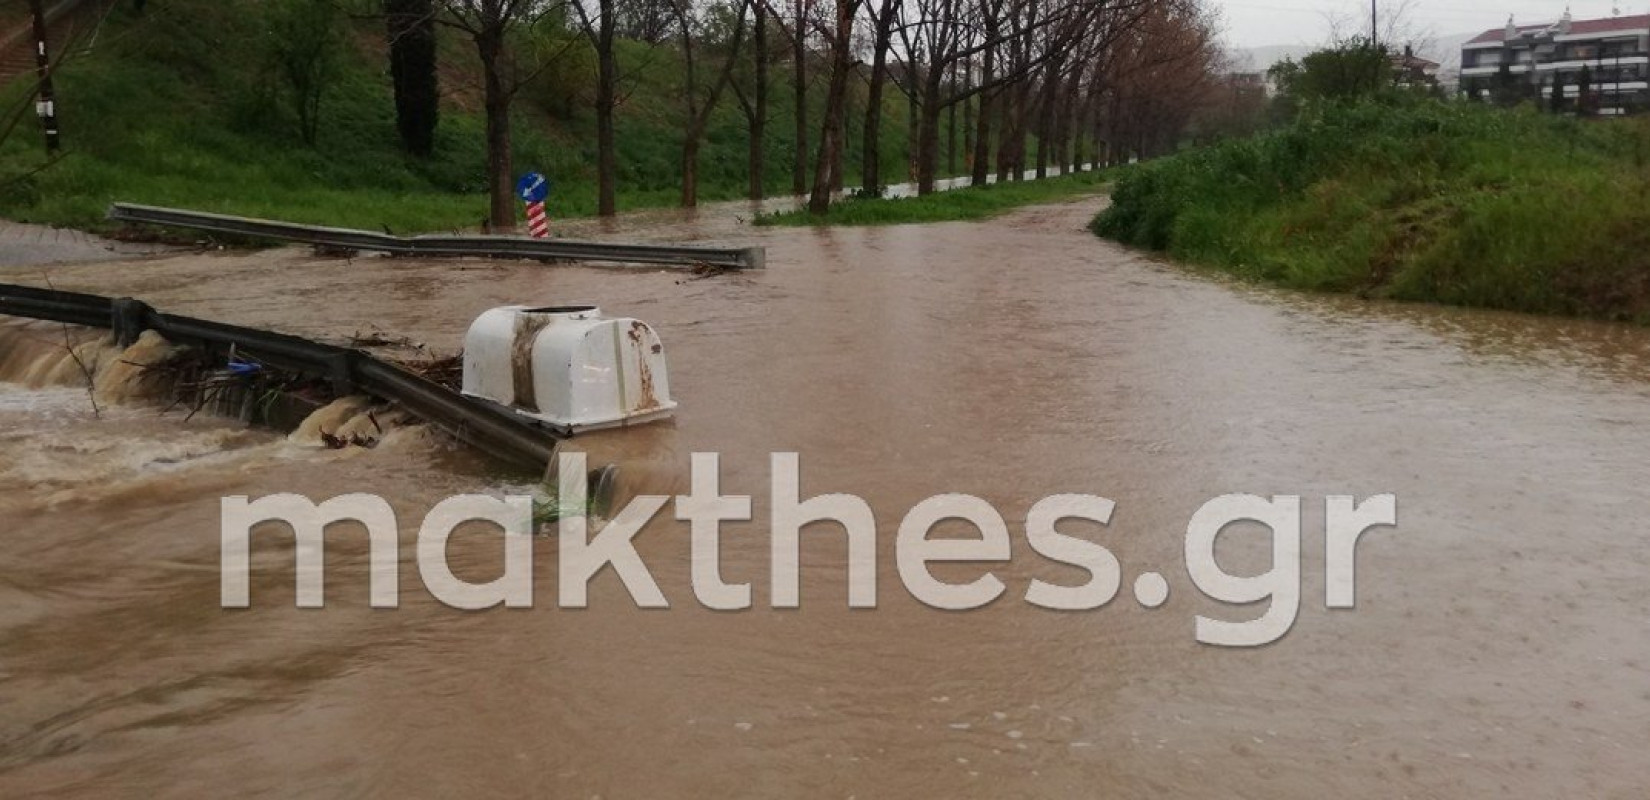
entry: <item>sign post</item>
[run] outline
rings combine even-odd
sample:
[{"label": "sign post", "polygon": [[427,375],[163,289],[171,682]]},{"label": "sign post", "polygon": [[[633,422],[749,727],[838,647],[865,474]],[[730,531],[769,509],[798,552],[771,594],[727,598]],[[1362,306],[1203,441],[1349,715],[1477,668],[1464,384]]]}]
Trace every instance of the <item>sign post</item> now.
[{"label": "sign post", "polygon": [[549,233],[548,220],[544,204],[550,191],[551,184],[542,174],[531,172],[523,176],[517,184],[518,194],[526,205],[529,233],[534,238],[547,238]]}]

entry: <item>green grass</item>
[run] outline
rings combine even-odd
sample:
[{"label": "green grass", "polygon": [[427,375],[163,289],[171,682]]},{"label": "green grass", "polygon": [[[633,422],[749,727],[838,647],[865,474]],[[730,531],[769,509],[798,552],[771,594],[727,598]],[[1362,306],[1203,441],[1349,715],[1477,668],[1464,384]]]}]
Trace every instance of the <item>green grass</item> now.
[{"label": "green grass", "polygon": [[1111,206],[1094,220],[1094,230],[1103,236],[1253,279],[1309,290],[1355,292],[1366,296],[1650,322],[1650,120],[1579,120],[1470,104],[1414,101],[1328,109],[1279,130],[1129,168],[1120,175]]},{"label": "green grass", "polygon": [[[67,62],[56,78],[67,156],[30,177],[45,159],[32,118],[0,146],[0,215],[9,219],[99,230],[109,203],[122,201],[407,233],[476,227],[487,212],[484,131],[473,46],[444,30],[441,47],[444,105],[435,154],[425,160],[405,157],[398,146],[380,21],[351,21],[347,48],[322,103],[319,142],[304,145],[292,113],[272,96],[259,0],[170,0],[151,4],[141,18],[119,3],[91,56]],[[547,209],[555,219],[596,213],[595,120],[588,103],[594,80],[592,54],[576,37],[571,47],[541,43],[540,51],[563,53],[551,68],[517,95],[513,125],[515,172],[542,171],[556,183]],[[680,198],[681,64],[675,49],[620,41],[622,105],[617,113],[619,209],[677,205]],[[701,153],[699,198],[702,203],[740,198],[747,192],[747,140],[744,116],[730,90],[710,119]],[[794,141],[788,67],[778,63],[771,78],[765,185],[772,195],[788,194]],[[906,163],[906,104],[890,97],[879,151],[884,165]],[[848,131],[847,170],[858,175],[861,109],[856,106]],[[20,100],[26,80],[0,88],[0,107]],[[817,104],[824,93],[820,82],[809,97]]]},{"label": "green grass", "polygon": [[922,197],[899,198],[849,199],[834,204],[825,216],[810,215],[805,209],[764,215],[756,219],[755,224],[778,226],[832,225],[861,226],[986,219],[1023,206],[1054,202],[1075,197],[1102,193],[1107,173],[1097,171],[1072,174],[1043,180],[999,183],[940,192]]}]

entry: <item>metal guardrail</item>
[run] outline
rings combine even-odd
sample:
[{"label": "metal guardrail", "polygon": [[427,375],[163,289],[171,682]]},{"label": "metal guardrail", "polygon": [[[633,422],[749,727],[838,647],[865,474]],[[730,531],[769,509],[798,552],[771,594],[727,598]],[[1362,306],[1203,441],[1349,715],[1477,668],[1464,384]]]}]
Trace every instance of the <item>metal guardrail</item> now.
[{"label": "metal guardrail", "polygon": [[542,471],[554,460],[559,437],[551,430],[490,401],[463,396],[356,349],[314,342],[299,337],[158,312],[140,301],[0,283],[0,314],[111,329],[123,345],[133,342],[143,330],[153,330],[173,342],[193,345],[224,355],[230,349],[276,367],[331,380],[337,394],[359,392],[392,401],[441,430],[492,455]]},{"label": "metal guardrail", "polygon": [[61,322],[91,327],[112,328],[114,324],[114,301],[109,298],[78,293],[5,284],[0,284],[0,313],[22,317]]},{"label": "metal guardrail", "polygon": [[405,237],[367,231],[319,226],[122,203],[111,205],[106,217],[113,221],[157,225],[304,243],[331,247],[433,257],[528,258],[651,264],[686,267],[706,265],[734,269],[760,269],[765,267],[765,248],[718,248],[632,244],[616,244],[509,236],[471,235],[425,235]]}]

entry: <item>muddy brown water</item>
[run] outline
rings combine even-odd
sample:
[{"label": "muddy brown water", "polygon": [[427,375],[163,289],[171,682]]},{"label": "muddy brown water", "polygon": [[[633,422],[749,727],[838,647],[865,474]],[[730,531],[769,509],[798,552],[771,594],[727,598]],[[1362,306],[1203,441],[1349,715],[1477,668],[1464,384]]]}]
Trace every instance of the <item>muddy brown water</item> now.
[{"label": "muddy brown water", "polygon": [[[724,491],[754,494],[762,521],[770,452],[800,452],[803,493],[853,492],[877,512],[879,608],[846,609],[843,537],[825,530],[804,545],[801,610],[768,608],[768,538],[761,522],[725,526],[721,574],[754,585],[753,611],[708,612],[690,590],[686,524],[656,519],[637,543],[673,608],[640,612],[610,571],[593,582],[589,610],[557,609],[554,538],[538,541],[536,609],[464,613],[443,608],[417,584],[412,543],[422,513],[450,493],[517,490],[530,481],[416,428],[397,430],[376,449],[319,450],[225,421],[115,403],[94,417],[84,389],[5,363],[0,408],[0,796],[1000,797],[1645,796],[1650,780],[1650,566],[1643,519],[1650,492],[1650,331],[1631,327],[1263,291],[1189,273],[1097,240],[1082,229],[1099,200],[1025,210],[990,222],[822,231],[746,228],[740,206],[623,219],[627,237],[765,244],[769,270],[696,279],[678,272],[509,263],[318,259],[298,251],[182,256],[51,269],[57,287],[141,296],[165,310],[335,339],[374,326],[450,352],[473,317],[493,305],[587,302],[652,323],[664,338],[679,412],[673,423],[580,440],[597,458],[623,464],[635,490],[684,491],[690,452],[721,452]],[[1245,651],[1196,644],[1193,616],[1254,617],[1200,596],[1180,561],[1185,524],[1200,503],[1225,492],[1303,495],[1306,509],[1301,617],[1281,642]],[[218,608],[219,497],[382,493],[402,515],[402,608],[368,610],[366,539],[345,529],[327,548],[326,610],[294,609],[290,538],[259,535],[251,610]],[[892,536],[905,510],[938,492],[977,493],[1007,516],[1016,544],[1009,565],[945,567],[959,581],[991,568],[1010,588],[984,611],[948,613],[918,605],[898,582]],[[1101,494],[1119,505],[1103,540],[1123,564],[1124,592],[1098,612],[1050,613],[1022,601],[1027,582],[1075,577],[1029,550],[1018,526],[1035,500],[1061,491]],[[1358,609],[1323,608],[1322,496],[1395,492],[1400,526],[1367,534],[1358,551]],[[499,537],[476,533],[454,538],[449,558],[467,578],[497,574]],[[64,332],[40,326],[4,338],[13,361],[37,363]],[[1172,590],[1163,608],[1145,610],[1127,589],[1144,570],[1162,571]],[[1222,540],[1232,570],[1258,565],[1255,542]],[[613,236],[613,224],[580,223],[574,235]]]}]

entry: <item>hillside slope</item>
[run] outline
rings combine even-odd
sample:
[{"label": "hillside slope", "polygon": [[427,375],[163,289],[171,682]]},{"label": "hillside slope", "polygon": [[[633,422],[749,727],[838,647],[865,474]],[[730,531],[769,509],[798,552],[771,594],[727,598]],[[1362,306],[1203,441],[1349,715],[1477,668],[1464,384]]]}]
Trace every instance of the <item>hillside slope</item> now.
[{"label": "hillside slope", "polygon": [[1123,242],[1160,250],[1187,261],[1297,288],[1349,292],[1401,299],[1650,322],[1650,154],[1650,123],[1644,119],[1579,121],[1523,109],[1510,111],[1464,102],[1428,102],[1397,106],[1371,103],[1306,117],[1290,127],[1133,167],[1119,179],[1111,207],[1095,220],[1096,232]]},{"label": "hillside slope", "polygon": [[[484,148],[476,63],[469,42],[444,31],[442,44],[444,108],[434,156],[410,159],[399,151],[381,22],[366,19],[348,22],[348,46],[322,100],[319,138],[313,147],[303,144],[294,115],[281,100],[279,74],[271,64],[262,8],[255,0],[167,0],[140,16],[121,2],[98,32],[94,51],[61,67],[57,88],[67,156],[35,174],[45,156],[31,118],[0,146],[0,217],[96,229],[109,202],[119,200],[338,225],[411,231],[474,227],[486,213]],[[550,67],[518,95],[514,119],[516,173],[539,169],[557,186],[548,207],[557,218],[595,213],[594,120],[588,106],[594,61],[581,40],[563,31]],[[620,207],[664,206],[678,203],[681,114],[680,59],[672,48],[621,42],[622,104],[617,117]],[[707,131],[701,154],[700,200],[734,199],[745,193],[747,156],[745,120],[731,91],[725,95]],[[769,193],[788,191],[793,143],[788,65],[773,69],[766,149]],[[881,154],[891,182],[903,179],[907,137],[903,99],[887,101]],[[26,101],[29,81],[19,79],[0,88],[5,108]],[[857,175],[858,112],[849,131],[848,175]]]}]

